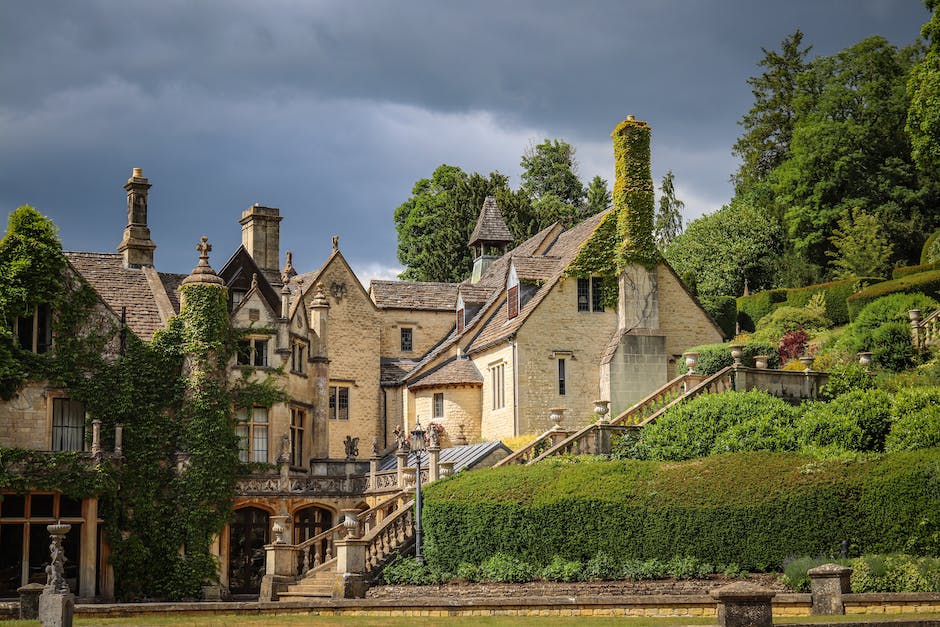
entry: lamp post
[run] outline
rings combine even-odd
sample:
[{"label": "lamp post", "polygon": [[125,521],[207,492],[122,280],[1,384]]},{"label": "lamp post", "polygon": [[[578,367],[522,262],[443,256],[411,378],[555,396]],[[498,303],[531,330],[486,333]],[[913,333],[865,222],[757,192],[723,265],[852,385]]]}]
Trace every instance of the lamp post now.
[{"label": "lamp post", "polygon": [[421,455],[426,450],[425,439],[426,430],[421,426],[420,420],[417,420],[415,427],[411,432],[411,451],[416,455],[416,484],[415,507],[416,511],[415,530],[415,556],[417,563],[424,566],[425,562],[422,552],[422,505],[421,482]]}]

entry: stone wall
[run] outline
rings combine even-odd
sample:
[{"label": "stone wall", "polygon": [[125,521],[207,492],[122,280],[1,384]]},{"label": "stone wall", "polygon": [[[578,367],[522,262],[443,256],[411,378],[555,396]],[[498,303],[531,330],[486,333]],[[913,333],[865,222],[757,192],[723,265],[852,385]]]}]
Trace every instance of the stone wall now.
[{"label": "stone wall", "polygon": [[[447,448],[456,445],[462,427],[467,443],[481,440],[481,386],[463,385],[460,386],[445,386],[419,389],[414,392],[416,412],[424,426],[432,421],[444,427],[444,432],[441,437],[441,448]],[[441,392],[444,396],[444,418],[433,417],[433,395]]]},{"label": "stone wall", "polygon": [[621,336],[619,344],[609,363],[602,367],[603,378],[609,382],[608,396],[611,402],[610,409],[611,416],[615,416],[638,401],[644,398],[667,382],[667,363],[665,351],[666,338],[659,330],[645,329],[636,329]]},{"label": "stone wall", "polygon": [[[515,385],[513,375],[514,364],[512,347],[508,344],[501,344],[492,350],[473,355],[472,361],[484,378],[484,382],[482,390],[481,439],[488,441],[512,436],[515,432],[515,418],[514,411]],[[504,407],[493,409],[493,393],[491,369],[499,364],[503,364],[504,380]]]},{"label": "stone wall", "polygon": [[[665,353],[668,359],[678,359],[688,348],[705,343],[718,343],[723,341],[720,331],[689,295],[673,272],[662,264],[659,268],[659,296],[660,306],[659,327],[666,335]],[[668,377],[673,378],[677,374],[674,365],[670,364]]]},{"label": "stone wall", "polygon": [[[381,357],[399,357],[415,359],[419,358],[436,345],[451,331],[455,324],[455,313],[451,311],[425,311],[415,310],[386,309],[380,310],[382,323]],[[411,328],[413,350],[409,352],[401,352],[401,328]]]},{"label": "stone wall", "polygon": [[9,447],[28,448],[40,450],[51,450],[51,437],[52,397],[56,395],[67,396],[66,391],[50,391],[41,383],[28,383],[21,389],[16,397],[8,402],[0,403],[0,447]]}]

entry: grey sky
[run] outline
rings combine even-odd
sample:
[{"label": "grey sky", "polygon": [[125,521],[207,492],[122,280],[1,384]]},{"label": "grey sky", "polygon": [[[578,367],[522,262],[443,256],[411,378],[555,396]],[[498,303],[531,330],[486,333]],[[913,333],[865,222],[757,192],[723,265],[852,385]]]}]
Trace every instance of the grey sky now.
[{"label": "grey sky", "polygon": [[331,234],[340,234],[342,251],[361,274],[382,274],[397,266],[392,211],[408,197],[413,183],[443,162],[481,173],[498,170],[518,181],[520,156],[528,143],[559,136],[576,146],[583,181],[599,174],[614,183],[610,130],[630,112],[649,122],[653,130],[653,173],[656,180],[672,168],[689,218],[717,209],[731,196],[728,178],[736,164],[729,150],[741,130],[737,123],[752,101],[746,78],[756,73],[762,47],[771,49],[798,27],[816,54],[830,54],[875,33],[901,46],[913,42],[929,13],[918,0],[790,0],[786,2],[681,0],[513,2],[428,1],[362,2],[21,1],[0,1],[0,207],[4,214],[27,202],[56,220],[66,249],[114,251],[126,218],[123,185],[134,166],[151,179],[150,221],[159,269],[186,272],[195,264],[198,236],[206,234],[214,245],[213,263],[218,268],[240,242],[239,212],[254,202],[282,208],[282,249],[292,249],[298,270],[318,268],[329,252]]}]

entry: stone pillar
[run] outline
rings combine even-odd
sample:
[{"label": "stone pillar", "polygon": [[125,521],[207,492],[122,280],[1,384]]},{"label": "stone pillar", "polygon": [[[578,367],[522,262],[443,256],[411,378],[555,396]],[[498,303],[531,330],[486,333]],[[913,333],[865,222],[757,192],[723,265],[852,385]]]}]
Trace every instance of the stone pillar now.
[{"label": "stone pillar", "polygon": [[265,546],[266,560],[265,574],[262,579],[259,601],[274,601],[278,599],[278,594],[286,589],[287,585],[296,579],[297,558],[292,546],[283,542],[279,543],[276,542]]},{"label": "stone pillar", "polygon": [[596,424],[594,454],[599,455],[610,455],[612,446],[611,441],[612,430],[610,424],[606,422],[600,422]]},{"label": "stone pillar", "polygon": [[377,475],[379,467],[380,462],[380,458],[373,453],[372,457],[370,457],[370,472],[369,487],[374,490],[378,489],[377,482]]},{"label": "stone pillar", "polygon": [[123,424],[117,423],[115,427],[114,456],[119,459],[123,458]]},{"label": "stone pillar", "polygon": [[408,452],[400,448],[396,453],[397,463],[397,477],[398,479],[397,484],[399,488],[405,488],[404,478],[406,462],[408,456]]},{"label": "stone pillar", "polygon": [[92,420],[92,433],[91,454],[96,462],[100,462],[102,454],[101,443],[101,428],[102,422],[99,418]]},{"label": "stone pillar", "polygon": [[811,580],[812,610],[812,615],[841,615],[845,613],[843,598],[843,594],[848,594],[851,590],[850,584],[851,568],[832,563],[828,563],[811,569],[807,572]]},{"label": "stone pillar", "polygon": [[34,620],[39,618],[39,609],[40,597],[45,587],[39,583],[31,583],[16,589],[20,596],[19,619],[24,620]]},{"label": "stone pillar", "polygon": [[343,539],[335,542],[337,562],[337,569],[333,584],[332,593],[332,598],[364,598],[367,587],[365,576],[367,541],[362,538],[358,515],[358,510],[352,509],[341,510],[341,514],[344,518],[343,524],[347,531],[347,536]]},{"label": "stone pillar", "polygon": [[917,349],[921,349],[923,345],[923,330],[920,324],[922,318],[920,309],[913,309],[908,312],[911,330],[912,341]]},{"label": "stone pillar", "polygon": [[445,462],[440,462],[440,477],[443,478],[453,476],[455,463],[454,461],[447,461]]},{"label": "stone pillar", "polygon": [[428,468],[428,482],[436,481],[440,475],[440,470],[439,466],[440,460],[440,447],[432,446],[427,449],[429,457]]},{"label": "stone pillar", "polygon": [[710,591],[710,595],[718,601],[718,627],[772,627],[772,608],[771,601],[776,593],[744,581],[740,581]]}]

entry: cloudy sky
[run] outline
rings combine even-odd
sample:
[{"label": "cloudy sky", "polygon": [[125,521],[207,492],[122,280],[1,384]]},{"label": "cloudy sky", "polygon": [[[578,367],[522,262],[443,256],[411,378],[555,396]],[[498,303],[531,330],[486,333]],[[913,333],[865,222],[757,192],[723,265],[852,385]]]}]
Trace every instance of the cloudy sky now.
[{"label": "cloudy sky", "polygon": [[339,233],[341,249],[363,278],[394,276],[397,266],[393,210],[407,198],[414,183],[444,162],[483,173],[499,169],[518,185],[520,155],[529,143],[559,137],[576,146],[582,181],[599,174],[614,184],[610,130],[631,112],[653,126],[653,179],[672,169],[688,219],[719,208],[730,197],[729,175],[736,167],[729,149],[740,132],[737,122],[752,102],[746,78],[756,73],[762,47],[771,49],[798,27],[816,54],[830,54],[875,33],[900,46],[914,41],[928,13],[919,0],[792,0],[500,1],[190,1],[3,0],[0,4],[0,208],[5,213],[27,202],[54,219],[67,250],[115,251],[126,220],[123,186],[133,167],[142,167],[152,184],[149,215],[158,269],[187,273],[195,263],[198,236],[209,235],[217,269],[240,243],[239,212],[255,202],[282,209],[282,250],[291,249],[299,271],[318,268],[329,252],[331,235]]}]

